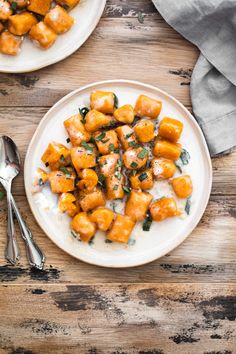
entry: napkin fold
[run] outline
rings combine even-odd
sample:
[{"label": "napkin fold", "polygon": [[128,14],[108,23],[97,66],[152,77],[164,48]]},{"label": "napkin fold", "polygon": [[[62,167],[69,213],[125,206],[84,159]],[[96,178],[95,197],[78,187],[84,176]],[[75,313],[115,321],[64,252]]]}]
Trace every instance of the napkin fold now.
[{"label": "napkin fold", "polygon": [[169,25],[198,47],[201,53],[192,74],[190,90],[194,114],[206,138],[211,155],[211,157],[228,150],[236,145],[236,0],[152,0],[157,9]]}]

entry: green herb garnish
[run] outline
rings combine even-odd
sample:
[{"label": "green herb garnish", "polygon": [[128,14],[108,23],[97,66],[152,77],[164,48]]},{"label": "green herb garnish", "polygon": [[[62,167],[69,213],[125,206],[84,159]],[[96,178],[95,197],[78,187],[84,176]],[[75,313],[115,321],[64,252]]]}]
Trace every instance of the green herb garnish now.
[{"label": "green herb garnish", "polygon": [[144,14],[141,12],[139,12],[138,15],[138,19],[139,23],[143,24],[144,22]]},{"label": "green herb garnish", "polygon": [[70,8],[68,5],[64,4],[61,5],[67,12]]},{"label": "green herb garnish", "polygon": [[179,171],[182,175],[182,171],[183,172],[181,167],[179,163],[176,161],[174,162],[176,167]]},{"label": "green herb garnish", "polygon": [[128,146],[131,147],[137,148],[140,147],[140,144],[139,144],[134,141],[130,141],[129,143],[128,141]]},{"label": "green herb garnish", "polygon": [[123,186],[123,189],[126,194],[130,194],[131,190],[131,188],[127,186]]},{"label": "green herb garnish", "polygon": [[188,198],[186,202],[185,209],[186,214],[189,215],[190,214],[191,204],[191,198]]},{"label": "green herb garnish", "polygon": [[114,108],[116,108],[117,110],[119,102],[118,100],[118,96],[117,98],[116,94],[113,93],[114,97]]},{"label": "green herb garnish", "polygon": [[70,138],[67,138],[66,141],[68,143],[70,143]]},{"label": "green herb garnish", "polygon": [[91,143],[95,144],[96,141],[95,140],[92,136],[89,141]]},{"label": "green herb garnish", "polygon": [[114,175],[119,181],[121,178],[122,177],[120,172],[118,171],[116,171]]},{"label": "green herb garnish", "polygon": [[150,214],[148,214],[148,215],[144,221],[143,224],[142,229],[143,227],[143,231],[149,231],[152,223],[152,219]]},{"label": "green herb garnish", "polygon": [[103,188],[104,186],[105,176],[102,174],[101,173],[98,177],[98,184],[102,186]]},{"label": "green herb garnish", "polygon": [[180,157],[181,161],[182,161],[183,165],[187,165],[188,164],[190,159],[190,155],[186,149],[182,149]]},{"label": "green herb garnish", "polygon": [[64,155],[61,155],[60,157],[60,161],[64,162],[65,160],[65,159]]},{"label": "green herb garnish", "polygon": [[103,131],[102,133],[98,135],[95,139],[97,141],[101,141],[106,135]]},{"label": "green herb garnish", "polygon": [[143,149],[139,152],[137,156],[138,156],[138,158],[142,159],[146,156],[148,155],[148,150],[146,150],[145,148]]},{"label": "green herb garnish", "polygon": [[17,7],[17,2],[13,1],[11,5],[11,9],[14,11],[16,11]]},{"label": "green herb garnish", "polygon": [[131,246],[135,245],[136,241],[135,239],[129,239],[128,244],[130,246]]},{"label": "green herb garnish", "polygon": [[114,144],[112,143],[110,143],[108,147],[110,151],[114,152],[115,148],[114,149]]},{"label": "green herb garnish", "polygon": [[133,161],[130,165],[132,169],[133,168],[137,168],[138,164],[137,163]]},{"label": "green herb garnish", "polygon": [[113,187],[113,190],[118,190],[118,187],[120,186],[116,185]]},{"label": "green herb garnish", "polygon": [[87,143],[84,141],[82,141],[81,144],[86,150],[93,152],[93,147],[92,147]]},{"label": "green herb garnish", "polygon": [[141,182],[148,178],[148,176],[146,172],[144,172],[138,176],[138,178]]},{"label": "green herb garnish", "polygon": [[111,139],[108,138],[104,140],[101,140],[102,143],[105,143],[109,141]]},{"label": "green herb garnish", "polygon": [[130,138],[133,134],[133,132],[125,135],[125,139],[126,139]]},{"label": "green herb garnish", "polygon": [[94,244],[94,237],[93,237],[89,240],[88,244],[91,246]]},{"label": "green herb garnish", "polygon": [[71,234],[73,237],[74,238],[78,240],[79,241],[81,241],[80,238],[79,234],[78,234],[72,230],[71,229]]},{"label": "green herb garnish", "polygon": [[83,119],[84,119],[86,115],[89,111],[90,110],[86,107],[82,107],[84,108],[79,108],[80,115],[81,115]]},{"label": "green herb garnish", "polygon": [[71,172],[64,166],[62,166],[58,169],[66,175],[69,176],[71,176]]},{"label": "green herb garnish", "polygon": [[121,159],[118,159],[117,163],[119,167],[122,167],[123,165],[123,163]]},{"label": "green herb garnish", "polygon": [[42,178],[39,178],[38,183],[39,186],[42,186],[44,183]]},{"label": "green herb garnish", "polygon": [[0,201],[2,201],[3,200],[5,196],[4,192],[0,191]]}]

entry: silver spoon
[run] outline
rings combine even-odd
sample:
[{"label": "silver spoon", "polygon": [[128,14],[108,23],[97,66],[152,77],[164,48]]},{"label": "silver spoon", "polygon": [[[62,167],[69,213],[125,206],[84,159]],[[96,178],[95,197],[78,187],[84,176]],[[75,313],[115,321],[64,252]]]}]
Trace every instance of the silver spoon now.
[{"label": "silver spoon", "polygon": [[17,148],[14,142],[10,138],[6,136],[2,136],[0,139],[0,181],[5,189],[7,193],[8,209],[8,241],[6,249],[6,258],[13,264],[15,264],[19,258],[19,251],[16,242],[15,238],[14,225],[12,215],[12,206],[15,214],[19,224],[22,237],[25,240],[26,246],[27,257],[30,265],[42,270],[45,259],[45,257],[42,252],[33,240],[32,235],[21,215],[17,207],[13,197],[11,193],[11,183],[14,177],[16,177],[20,170],[20,156]]}]

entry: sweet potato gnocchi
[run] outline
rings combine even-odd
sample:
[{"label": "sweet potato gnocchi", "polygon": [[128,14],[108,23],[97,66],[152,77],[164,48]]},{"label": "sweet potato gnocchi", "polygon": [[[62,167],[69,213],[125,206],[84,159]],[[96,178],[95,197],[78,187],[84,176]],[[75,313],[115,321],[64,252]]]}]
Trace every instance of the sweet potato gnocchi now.
[{"label": "sweet potato gnocchi", "polygon": [[0,53],[8,55],[15,56],[19,54],[21,49],[21,45],[26,35],[35,44],[42,49],[47,49],[51,47],[57,39],[58,36],[70,30],[74,23],[74,19],[67,13],[81,1],[79,0],[16,0],[0,0]]},{"label": "sweet potato gnocchi", "polygon": [[[55,142],[49,143],[41,158],[47,170],[40,168],[37,172],[38,184],[41,188],[48,183],[52,192],[59,195],[58,207],[61,213],[66,213],[71,219],[71,232],[81,241],[90,242],[98,230],[105,233],[107,242],[128,243],[136,223],[142,223],[143,231],[149,231],[152,221],[161,222],[168,218],[178,217],[185,212],[178,207],[178,201],[185,199],[188,206],[187,214],[189,214],[189,202],[193,190],[193,186],[190,175],[183,173],[184,167],[188,162],[190,156],[179,142],[184,127],[182,122],[174,118],[168,117],[158,118],[162,107],[162,102],[153,98],[143,95],[139,96],[134,107],[130,103],[118,107],[118,97],[112,92],[95,91],[90,94],[90,107],[81,107],[78,114],[69,117],[65,117],[64,124],[65,131],[68,135],[67,142],[70,146]],[[155,198],[154,188],[159,186],[165,180],[171,191],[171,195]],[[110,204],[116,200],[121,200],[124,204],[124,212],[117,212]],[[75,5],[76,1],[64,1],[70,8]],[[45,25],[50,25],[50,13]],[[53,11],[58,11],[56,6]]]}]

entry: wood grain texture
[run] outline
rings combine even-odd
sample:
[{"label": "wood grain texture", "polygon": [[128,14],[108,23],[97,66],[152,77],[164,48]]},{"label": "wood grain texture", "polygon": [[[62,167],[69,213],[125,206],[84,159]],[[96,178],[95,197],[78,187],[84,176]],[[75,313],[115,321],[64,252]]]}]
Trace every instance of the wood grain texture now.
[{"label": "wood grain texture", "polygon": [[173,95],[186,105],[190,105],[189,92],[189,85],[190,74],[186,77],[181,76],[181,71],[190,73],[198,55],[198,51],[178,34],[172,30],[160,17],[149,17],[142,25],[136,17],[103,18],[95,31],[85,44],[75,53],[64,61],[43,69],[34,73],[13,75],[5,74],[0,74],[0,105],[9,107],[20,106],[50,106],[71,91],[85,84],[108,79],[128,79],[141,81],[155,85]]},{"label": "wood grain texture", "polygon": [[[11,299],[4,308],[4,312],[0,311],[0,341],[1,353],[12,354],[20,353],[31,354],[43,354],[47,353],[60,354],[78,353],[97,354],[168,354],[172,353],[191,354],[233,354],[236,346],[235,327],[236,307],[235,284],[228,284],[227,288],[220,284],[211,285],[185,284],[150,284],[139,285],[124,284],[104,285],[54,285],[37,287],[28,285],[22,286],[0,287],[0,307],[6,297]],[[11,308],[18,308],[14,313]]]},{"label": "wood grain texture", "polygon": [[[210,202],[205,213],[203,218],[198,226],[186,241],[168,255],[156,261],[146,265],[130,269],[110,269],[102,268],[86,264],[77,260],[66,254],[54,245],[43,233],[34,220],[30,212],[28,205],[24,196],[17,196],[16,200],[21,208],[23,216],[29,224],[35,238],[47,255],[47,260],[44,272],[33,271],[28,268],[25,257],[24,244],[20,241],[20,246],[22,253],[20,265],[16,267],[8,266],[4,260],[5,237],[0,238],[0,282],[5,283],[32,283],[36,282],[71,283],[78,283],[135,282],[141,283],[154,282],[217,282],[222,281],[226,283],[236,281],[236,264],[235,259],[236,249],[236,245],[234,241],[236,226],[236,217],[235,213],[236,205],[236,196],[211,196]],[[0,202],[0,234],[4,235],[6,224],[6,206],[4,202]]]},{"label": "wood grain texture", "polygon": [[[38,243],[48,256],[44,271],[35,271],[27,265],[23,241],[18,237],[21,250],[21,262],[15,267],[7,264],[4,258],[6,219],[6,200],[0,202],[0,354],[104,354],[234,354],[236,346],[235,330],[236,276],[236,149],[230,155],[213,159],[213,186],[209,204],[199,225],[184,243],[164,257],[147,265],[130,269],[105,269],[86,264],[71,257],[55,246],[44,234],[34,220],[25,197],[22,172],[14,182],[13,190],[17,202]],[[199,53],[197,49],[168,26],[154,8],[151,0],[108,0],[103,16],[97,28],[85,44],[73,55],[61,62],[33,73],[14,75],[0,74],[0,133],[10,135],[19,147],[23,162],[29,142],[41,119],[50,107],[66,94],[82,85],[105,79],[132,79],[155,85],[176,97],[191,111],[189,88],[192,71]]]}]

